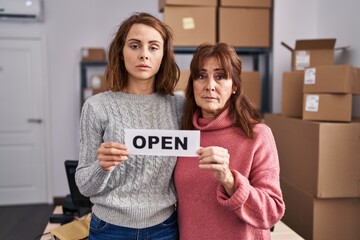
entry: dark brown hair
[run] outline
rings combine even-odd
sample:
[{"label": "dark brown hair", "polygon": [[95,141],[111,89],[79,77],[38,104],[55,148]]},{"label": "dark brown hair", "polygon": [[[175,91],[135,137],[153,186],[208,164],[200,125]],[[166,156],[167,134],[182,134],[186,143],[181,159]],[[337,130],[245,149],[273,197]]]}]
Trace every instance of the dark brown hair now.
[{"label": "dark brown hair", "polygon": [[171,29],[165,24],[155,17],[147,13],[136,13],[123,21],[113,39],[109,47],[108,56],[108,63],[105,72],[105,82],[107,90],[116,91],[121,91],[128,83],[128,73],[125,67],[125,64],[123,60],[123,50],[128,33],[134,24],[143,24],[151,27],[158,31],[164,40],[164,53],[159,70],[155,76],[155,82],[154,91],[163,94],[172,94],[179,78],[180,72],[178,65],[176,63],[173,50],[173,34]]},{"label": "dark brown hair", "polygon": [[244,93],[241,76],[242,67],[242,63],[234,48],[225,43],[210,44],[204,43],[199,46],[194,53],[190,66],[190,74],[188,84],[185,92],[186,102],[184,110],[182,129],[192,129],[193,127],[192,121],[193,115],[198,107],[196,104],[194,95],[193,82],[199,74],[204,62],[211,57],[215,57],[225,72],[225,79],[232,79],[236,92],[232,94],[227,104],[230,108],[231,116],[234,122],[234,125],[240,128],[248,138],[253,138],[253,126],[261,121],[261,115],[259,111],[247,98]]}]

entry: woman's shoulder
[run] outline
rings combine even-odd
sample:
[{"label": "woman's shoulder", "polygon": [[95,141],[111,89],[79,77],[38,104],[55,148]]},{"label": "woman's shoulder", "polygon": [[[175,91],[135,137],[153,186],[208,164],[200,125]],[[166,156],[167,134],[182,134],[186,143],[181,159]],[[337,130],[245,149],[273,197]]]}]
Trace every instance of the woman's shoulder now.
[{"label": "woman's shoulder", "polygon": [[85,100],[84,104],[92,105],[96,105],[102,102],[106,101],[111,98],[112,98],[112,92],[108,91],[104,92],[101,92],[97,94],[93,95],[89,97]]},{"label": "woman's shoulder", "polygon": [[272,132],[269,126],[268,127],[265,123],[261,122],[256,124],[255,123],[253,130],[254,130],[254,134],[255,136],[259,136],[263,135],[272,136]]}]

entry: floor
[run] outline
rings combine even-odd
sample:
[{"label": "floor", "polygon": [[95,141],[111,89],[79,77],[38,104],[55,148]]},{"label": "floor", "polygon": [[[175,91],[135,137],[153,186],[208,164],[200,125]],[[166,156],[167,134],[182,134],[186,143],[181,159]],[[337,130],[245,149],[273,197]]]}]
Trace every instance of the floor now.
[{"label": "floor", "polygon": [[5,206],[0,206],[0,240],[35,240],[39,239],[45,228],[48,222],[49,218],[53,211],[53,205],[41,204],[37,205],[27,205]]}]

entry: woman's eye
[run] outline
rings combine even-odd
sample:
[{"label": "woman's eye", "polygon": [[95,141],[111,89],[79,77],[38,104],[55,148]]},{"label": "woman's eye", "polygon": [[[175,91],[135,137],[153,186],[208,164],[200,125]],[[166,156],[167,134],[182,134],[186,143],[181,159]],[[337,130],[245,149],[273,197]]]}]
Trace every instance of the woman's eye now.
[{"label": "woman's eye", "polygon": [[216,75],[215,78],[217,80],[222,80],[226,78],[222,75]]},{"label": "woman's eye", "polygon": [[206,75],[201,74],[197,76],[196,79],[202,80],[206,79]]},{"label": "woman's eye", "polygon": [[131,43],[130,48],[135,49],[139,48],[140,46],[137,44],[132,44]]},{"label": "woman's eye", "polygon": [[154,51],[159,49],[159,47],[157,46],[151,46],[150,49]]}]

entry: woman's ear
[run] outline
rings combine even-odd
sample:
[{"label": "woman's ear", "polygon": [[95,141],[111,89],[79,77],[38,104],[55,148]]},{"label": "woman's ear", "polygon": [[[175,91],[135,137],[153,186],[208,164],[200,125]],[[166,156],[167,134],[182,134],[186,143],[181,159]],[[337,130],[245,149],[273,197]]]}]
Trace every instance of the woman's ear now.
[{"label": "woman's ear", "polygon": [[232,93],[235,94],[237,90],[237,88],[234,84],[232,87]]}]

